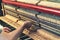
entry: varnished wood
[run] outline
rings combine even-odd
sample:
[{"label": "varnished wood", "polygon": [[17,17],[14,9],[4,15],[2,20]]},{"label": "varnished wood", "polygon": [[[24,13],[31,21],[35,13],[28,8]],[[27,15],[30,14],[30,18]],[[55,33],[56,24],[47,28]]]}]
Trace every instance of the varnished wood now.
[{"label": "varnished wood", "polygon": [[42,1],[37,5],[40,5],[48,7],[60,9],[60,3],[51,2],[47,1]]}]

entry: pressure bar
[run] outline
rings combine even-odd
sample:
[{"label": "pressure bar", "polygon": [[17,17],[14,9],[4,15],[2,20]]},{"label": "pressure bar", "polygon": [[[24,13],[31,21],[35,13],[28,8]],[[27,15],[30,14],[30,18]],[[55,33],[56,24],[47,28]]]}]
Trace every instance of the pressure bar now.
[{"label": "pressure bar", "polygon": [[28,9],[36,10],[36,11],[45,13],[54,15],[59,16],[60,16],[60,10],[49,8],[42,6],[37,6],[32,4],[28,4],[20,2],[17,2],[9,0],[2,0],[3,2],[3,3],[16,6]]}]

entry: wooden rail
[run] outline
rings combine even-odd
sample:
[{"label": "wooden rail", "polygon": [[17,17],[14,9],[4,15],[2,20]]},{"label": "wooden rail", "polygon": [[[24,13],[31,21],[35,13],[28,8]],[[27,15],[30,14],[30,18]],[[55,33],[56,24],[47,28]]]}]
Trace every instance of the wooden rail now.
[{"label": "wooden rail", "polygon": [[58,9],[60,9],[60,3],[52,2],[46,1],[42,1],[37,5],[48,7]]}]

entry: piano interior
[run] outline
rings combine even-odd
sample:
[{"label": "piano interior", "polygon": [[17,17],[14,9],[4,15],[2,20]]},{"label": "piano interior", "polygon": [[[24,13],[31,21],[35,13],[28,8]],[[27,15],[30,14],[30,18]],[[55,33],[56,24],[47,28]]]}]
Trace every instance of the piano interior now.
[{"label": "piano interior", "polygon": [[[0,24],[5,27],[7,27],[11,29],[11,33],[13,31],[18,27],[21,27],[19,26],[23,23],[21,22],[27,21],[31,21],[32,23],[32,28],[31,26],[30,30],[24,29],[24,31],[23,32],[17,40],[60,40],[60,17],[59,12],[60,14],[59,10],[60,12],[60,8],[59,4],[60,6],[60,1],[58,0],[3,0],[2,5],[3,15],[5,16],[0,17]],[[20,20],[16,23],[13,22],[15,22],[17,21],[15,20]],[[18,4],[18,5],[17,6],[17,4]],[[57,6],[56,7],[56,5],[57,5]],[[14,20],[13,21],[13,19],[14,19]]]}]

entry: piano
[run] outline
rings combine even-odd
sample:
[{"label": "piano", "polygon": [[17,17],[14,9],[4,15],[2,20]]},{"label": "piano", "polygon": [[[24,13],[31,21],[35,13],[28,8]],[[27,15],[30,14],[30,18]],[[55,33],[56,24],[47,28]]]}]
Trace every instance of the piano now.
[{"label": "piano", "polygon": [[[2,3],[2,7],[3,9],[2,9],[4,14],[4,16],[0,17],[0,24],[4,26],[8,26],[11,29],[11,31],[15,30],[16,28],[19,27],[19,25],[21,25],[22,24],[22,22],[28,20],[28,21],[31,21],[33,24],[32,27],[30,28],[30,30],[28,30],[26,29],[23,31],[22,36],[21,35],[19,39],[21,39],[21,40],[60,40],[60,9],[59,9],[59,5],[60,3],[49,2],[49,1],[41,1],[41,0],[28,0],[26,1],[26,0],[3,0],[2,2],[4,2]],[[13,23],[16,22],[16,20],[19,20],[19,22],[18,23]],[[51,6],[51,5],[54,5],[54,6]],[[6,25],[4,25],[5,23]],[[16,24],[15,26],[14,24]],[[25,39],[23,39],[24,37]],[[47,4],[47,3],[49,3]],[[57,4],[55,5],[55,4]],[[1,23],[1,22],[3,22]],[[52,4],[51,3],[52,3]],[[49,5],[48,5],[49,4]],[[57,5],[57,6],[56,5]],[[14,20],[13,20],[14,19]]]}]

